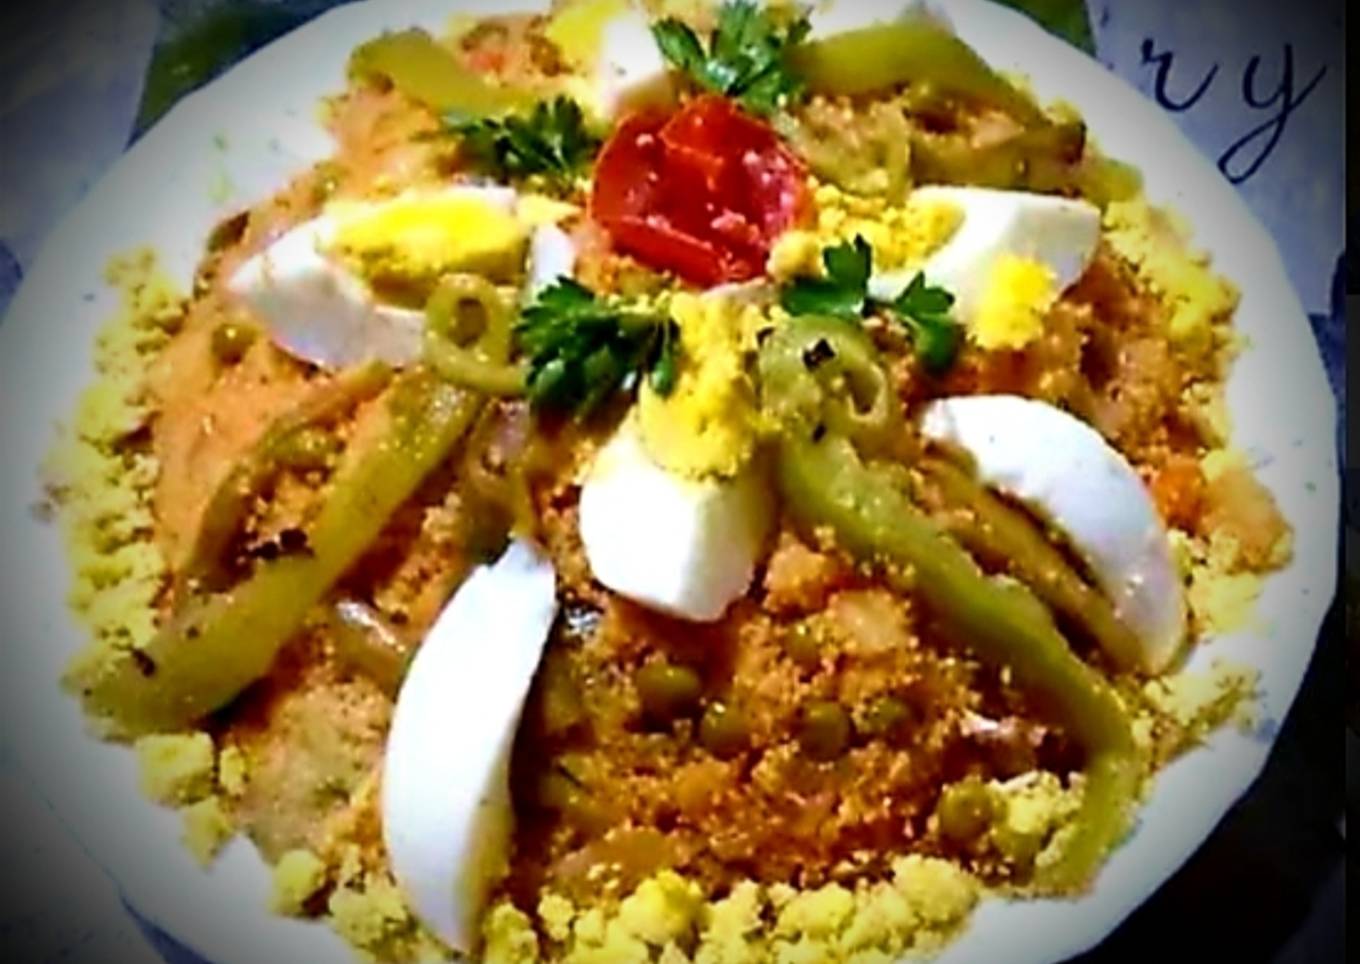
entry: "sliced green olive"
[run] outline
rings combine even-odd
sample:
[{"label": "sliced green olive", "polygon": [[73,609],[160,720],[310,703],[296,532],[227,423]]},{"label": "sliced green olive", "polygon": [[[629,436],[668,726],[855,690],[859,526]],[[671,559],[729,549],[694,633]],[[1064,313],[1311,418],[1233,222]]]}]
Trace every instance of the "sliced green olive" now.
[{"label": "sliced green olive", "polygon": [[747,721],[740,710],[724,702],[716,702],[709,704],[700,720],[699,739],[702,746],[719,759],[728,759],[740,753],[747,745],[749,737]]},{"label": "sliced green olive", "polygon": [[989,828],[996,814],[996,802],[992,792],[979,778],[970,776],[945,788],[937,805],[936,813],[942,834],[955,844],[970,844],[976,842]]},{"label": "sliced green olive", "polygon": [[662,661],[647,664],[638,671],[635,681],[643,708],[646,714],[657,721],[666,722],[685,716],[697,707],[702,691],[702,684],[698,674],[691,668]]}]

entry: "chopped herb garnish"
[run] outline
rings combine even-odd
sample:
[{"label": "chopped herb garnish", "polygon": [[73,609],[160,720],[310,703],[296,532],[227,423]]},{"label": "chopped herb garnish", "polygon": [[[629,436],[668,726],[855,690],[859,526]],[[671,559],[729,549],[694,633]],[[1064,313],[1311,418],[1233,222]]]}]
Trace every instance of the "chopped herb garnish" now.
[{"label": "chopped herb garnish", "polygon": [[529,397],[536,406],[569,410],[585,416],[617,392],[635,387],[640,376],[646,376],[653,390],[663,396],[670,394],[676,383],[679,351],[679,331],[674,322],[665,317],[636,312],[596,297],[590,290],[570,279],[561,278],[523,311],[514,331],[528,362],[527,388]]},{"label": "chopped herb garnish", "polygon": [[928,285],[922,272],[918,272],[905,290],[889,307],[912,334],[916,354],[928,370],[935,373],[942,372],[951,365],[958,351],[960,340],[960,327],[950,318],[949,311],[955,300],[953,295],[942,287]]},{"label": "chopped herb garnish", "polygon": [[823,315],[856,322],[877,308],[885,309],[910,331],[916,355],[931,373],[942,373],[954,362],[961,340],[960,328],[948,315],[955,299],[945,288],[928,284],[923,274],[918,272],[903,292],[893,302],[881,302],[869,296],[868,285],[872,263],[872,248],[862,236],[824,249],[822,256],[825,277],[796,279],[781,292],[781,305],[792,315]]},{"label": "chopped herb garnish", "polygon": [[450,114],[445,117],[446,127],[461,137],[464,150],[472,161],[496,177],[523,177],[540,173],[560,182],[567,181],[592,159],[600,145],[600,139],[589,130],[580,107],[574,100],[560,96],[551,101],[539,103],[526,115],[512,113],[499,117],[470,118],[460,114]]},{"label": "chopped herb garnish", "polygon": [[787,60],[788,51],[803,40],[811,30],[807,16],[800,16],[785,27],[768,11],[747,0],[730,0],[719,8],[717,25],[710,38],[707,51],[690,26],[672,17],[662,20],[652,26],[658,45],[666,59],[701,88],[734,98],[756,114],[769,115],[803,93],[803,83],[792,71]]},{"label": "chopped herb garnish", "polygon": [[857,235],[855,240],[828,247],[821,253],[826,277],[816,278],[798,278],[781,293],[781,304],[791,315],[825,315],[851,320],[858,320],[863,316],[867,303],[867,286],[871,271],[872,250],[863,237]]}]

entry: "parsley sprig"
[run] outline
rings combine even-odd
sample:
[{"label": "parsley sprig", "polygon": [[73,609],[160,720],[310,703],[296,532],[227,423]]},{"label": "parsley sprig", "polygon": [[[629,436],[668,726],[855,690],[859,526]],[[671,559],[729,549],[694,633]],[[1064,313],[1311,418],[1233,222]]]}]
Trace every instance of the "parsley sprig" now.
[{"label": "parsley sprig", "polygon": [[878,301],[869,295],[868,286],[872,264],[872,248],[863,237],[857,235],[854,240],[827,247],[822,253],[825,277],[796,279],[781,292],[781,305],[792,315],[824,315],[857,322],[877,308],[883,308],[909,331],[917,358],[933,373],[943,372],[954,362],[961,340],[960,327],[948,316],[955,297],[944,288],[928,284],[923,273],[918,272],[900,295],[891,302]]},{"label": "parsley sprig", "polygon": [[529,114],[510,114],[500,117],[469,117],[458,113],[446,115],[445,126],[461,138],[463,149],[471,160],[488,173],[498,178],[519,177],[541,174],[560,183],[567,182],[595,156],[601,142],[588,128],[580,106],[571,98],[560,96],[550,101],[538,103]]},{"label": "parsley sprig", "polygon": [[596,297],[589,289],[571,279],[562,278],[546,289],[523,311],[515,329],[517,341],[528,360],[527,393],[535,406],[568,410],[584,417],[620,390],[632,389],[644,374],[653,390],[662,396],[669,395],[676,383],[680,345],[677,325],[666,317],[637,312]]},{"label": "parsley sprig", "polygon": [[665,58],[701,88],[734,98],[757,114],[768,115],[801,95],[804,85],[788,65],[787,52],[809,35],[810,23],[806,16],[801,16],[783,28],[768,11],[747,0],[729,0],[719,8],[717,25],[710,38],[707,50],[694,31],[686,24],[674,18],[665,18],[652,26],[653,33]]}]

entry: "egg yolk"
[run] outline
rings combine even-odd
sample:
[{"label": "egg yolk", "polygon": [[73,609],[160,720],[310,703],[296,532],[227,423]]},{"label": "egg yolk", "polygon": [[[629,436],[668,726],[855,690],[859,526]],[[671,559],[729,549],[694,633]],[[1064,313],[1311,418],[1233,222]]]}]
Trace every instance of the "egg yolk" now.
[{"label": "egg yolk", "polygon": [[496,281],[510,281],[521,271],[528,231],[524,224],[511,213],[476,195],[455,193],[446,196],[398,198],[378,205],[338,206],[333,211],[339,224],[331,247],[357,274],[376,285],[415,287],[431,285],[443,274],[454,272],[477,273]]},{"label": "egg yolk", "polygon": [[745,366],[744,355],[754,344],[755,333],[765,319],[755,306],[744,306],[728,298],[680,293],[671,300],[671,315],[680,330],[681,354],[677,381],[671,393],[663,397],[645,384],[639,395],[639,417],[643,443],[650,456],[667,470],[689,478],[732,477],[750,460],[757,440],[758,423],[754,386]]},{"label": "egg yolk", "polygon": [[986,284],[969,325],[969,335],[976,344],[985,349],[1019,349],[1041,335],[1044,317],[1056,298],[1056,277],[1052,269],[1037,260],[1006,254],[998,258],[990,270]]}]

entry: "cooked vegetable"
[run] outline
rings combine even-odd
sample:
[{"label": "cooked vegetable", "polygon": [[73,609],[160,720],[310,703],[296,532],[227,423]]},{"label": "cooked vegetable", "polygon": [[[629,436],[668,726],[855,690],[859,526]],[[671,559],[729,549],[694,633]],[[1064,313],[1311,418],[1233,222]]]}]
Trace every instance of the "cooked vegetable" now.
[{"label": "cooked vegetable", "polygon": [[955,844],[967,845],[975,844],[988,830],[996,814],[997,804],[989,787],[974,775],[944,788],[937,806],[936,813],[941,833]]},{"label": "cooked vegetable", "polygon": [[986,578],[968,554],[929,520],[902,492],[890,468],[865,463],[847,437],[825,431],[814,441],[816,417],[805,405],[789,406],[779,397],[791,387],[808,396],[822,391],[803,365],[803,354],[820,335],[796,321],[777,331],[765,344],[758,359],[763,393],[782,432],[777,454],[777,472],[787,511],[806,529],[829,528],[842,548],[863,561],[882,565],[888,578],[912,589],[984,662],[1007,670],[1015,684],[1055,718],[1087,753],[1085,792],[1074,832],[1061,856],[1043,871],[1038,885],[1062,892],[1087,886],[1104,857],[1124,833],[1139,778],[1139,765],[1127,715],[1107,681],[1073,654],[1042,604],[1023,586]]},{"label": "cooked vegetable", "polygon": [[701,745],[712,754],[720,759],[728,759],[738,754],[747,747],[749,736],[748,725],[745,717],[740,710],[726,702],[716,701],[707,705],[700,720],[698,735]]},{"label": "cooked vegetable", "polygon": [[462,149],[470,160],[488,174],[499,179],[518,178],[540,174],[560,185],[567,185],[593,157],[600,145],[599,139],[587,129],[581,107],[569,98],[560,96],[549,102],[540,102],[527,114],[509,114],[499,117],[468,116],[459,110],[445,115],[446,126],[461,138]]},{"label": "cooked vegetable", "polygon": [[801,95],[803,84],[789,66],[789,52],[806,37],[810,29],[810,21],[803,15],[782,26],[771,12],[745,0],[730,0],[719,7],[717,25],[710,38],[707,51],[691,27],[676,19],[668,18],[653,25],[653,33],[664,57],[702,89],[733,98],[755,113],[769,115]]},{"label": "cooked vegetable", "polygon": [[621,124],[604,148],[597,161],[590,207],[593,218],[603,225],[617,246],[652,267],[672,271],[691,282],[707,286],[761,276],[774,239],[803,218],[809,202],[804,167],[769,126],[745,114],[726,98],[710,95],[694,99],[674,114],[638,113]]},{"label": "cooked vegetable", "polygon": [[443,277],[425,307],[424,357],[427,363],[441,376],[458,385],[493,396],[514,396],[525,392],[525,376],[522,367],[509,362],[512,338],[511,311],[505,299],[490,281],[480,275],[456,274]]},{"label": "cooked vegetable", "polygon": [[796,369],[780,367],[762,371],[765,404],[781,423],[795,421],[806,424],[813,435],[829,431],[853,440],[863,449],[877,453],[890,451],[902,434],[902,408],[868,338],[862,330],[833,319],[803,317],[796,321],[802,344]]},{"label": "cooked vegetable", "polygon": [[234,321],[227,321],[219,324],[214,328],[211,337],[211,349],[214,357],[224,365],[234,365],[241,360],[257,338],[258,333],[253,327]]},{"label": "cooked vegetable", "polygon": [[193,545],[177,576],[181,582],[194,591],[217,591],[231,580],[230,552],[249,515],[254,501],[266,491],[283,470],[297,465],[299,436],[337,420],[363,401],[379,394],[391,379],[391,370],[384,364],[375,362],[344,371],[273,421],[254,446],[237,461],[213,493],[203,511]]},{"label": "cooked vegetable", "polygon": [[796,624],[785,631],[782,636],[783,647],[785,652],[794,662],[806,667],[816,666],[820,662],[822,655],[822,644],[814,628],[810,623],[804,621]]},{"label": "cooked vegetable", "polygon": [[340,660],[373,681],[389,696],[395,697],[415,649],[371,606],[353,599],[343,599],[336,602],[327,613],[329,637]]},{"label": "cooked vegetable", "polygon": [[798,730],[799,743],[804,754],[819,762],[829,762],[839,758],[848,746],[850,733],[850,721],[848,712],[839,704],[833,701],[817,700],[804,707]]},{"label": "cooked vegetable", "polygon": [[915,354],[931,373],[941,373],[952,364],[961,341],[961,331],[948,315],[954,296],[943,288],[928,285],[922,273],[917,272],[905,291],[890,304],[869,297],[868,286],[872,263],[872,248],[862,236],[857,235],[853,242],[844,242],[824,248],[822,256],[825,276],[817,278],[796,278],[781,291],[781,306],[792,315],[818,315],[856,321],[877,309],[885,309],[911,333]]},{"label": "cooked vegetable", "polygon": [[287,436],[281,443],[278,453],[278,463],[282,468],[305,472],[319,471],[325,469],[344,447],[341,441],[332,431],[314,425],[305,427]]},{"label": "cooked vegetable", "polygon": [[528,360],[527,388],[529,398],[536,406],[563,409],[585,416],[620,390],[630,390],[644,373],[657,394],[668,395],[674,386],[679,348],[677,327],[669,318],[639,313],[597,298],[590,290],[570,279],[560,279],[524,310],[513,331]]},{"label": "cooked vegetable", "polygon": [[856,730],[864,736],[871,738],[894,739],[903,733],[916,717],[916,713],[907,701],[891,694],[885,694],[875,698],[864,708]]},{"label": "cooked vegetable", "polygon": [[686,715],[697,708],[702,691],[702,683],[697,673],[688,667],[662,661],[647,664],[639,670],[636,676],[636,685],[644,712],[657,722],[667,722]]},{"label": "cooked vegetable", "polygon": [[814,93],[854,96],[892,89],[905,84],[922,85],[1005,111],[1027,126],[1047,123],[1042,113],[1031,100],[994,71],[962,40],[927,18],[908,18],[839,34],[800,45],[789,53],[789,64]]},{"label": "cooked vegetable", "polygon": [[363,79],[381,78],[392,84],[397,90],[442,115],[453,111],[468,117],[488,116],[528,106],[535,100],[529,92],[512,87],[490,83],[478,73],[464,66],[450,50],[419,28],[386,34],[360,45],[351,56],[349,67],[351,74]]},{"label": "cooked vegetable", "polygon": [[848,105],[816,99],[802,106],[794,113],[781,114],[774,121],[776,128],[817,177],[854,194],[898,199],[905,196],[911,185],[911,128],[900,105],[880,102],[858,110]]},{"label": "cooked vegetable", "polygon": [[1107,654],[1113,654],[1120,669],[1133,670],[1143,664],[1142,649],[1134,633],[1116,617],[1112,604],[1099,591],[1087,584],[1030,520],[1018,510],[1007,505],[959,467],[937,457],[922,460],[917,466],[935,497],[948,510],[943,521],[948,530],[980,558],[1004,567],[1016,578],[1031,588],[1044,602],[1082,628]]},{"label": "cooked vegetable", "polygon": [[227,592],[212,595],[197,593],[186,595],[157,635],[143,649],[76,665],[67,683],[80,694],[87,712],[124,735],[177,730],[222,707],[269,670],[279,650],[302,625],[310,610],[376,539],[391,516],[437,465],[446,459],[474,419],[482,404],[479,396],[447,385],[420,368],[402,374],[389,395],[391,428],[380,444],[354,459],[333,482],[317,515],[306,531],[310,553],[283,556],[260,564],[246,581]]},{"label": "cooked vegetable", "polygon": [[1078,165],[1084,149],[1085,127],[1079,122],[1046,125],[1019,132],[1003,140],[981,146],[972,145],[963,135],[916,135],[912,142],[911,162],[913,175],[919,182],[953,184],[1054,193],[1072,190],[1079,175]]}]

